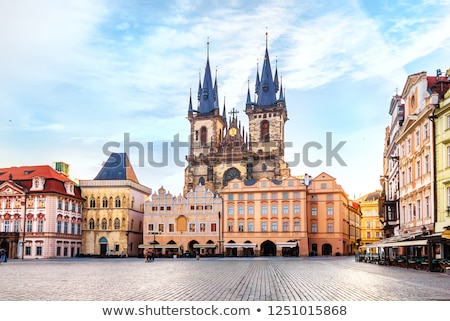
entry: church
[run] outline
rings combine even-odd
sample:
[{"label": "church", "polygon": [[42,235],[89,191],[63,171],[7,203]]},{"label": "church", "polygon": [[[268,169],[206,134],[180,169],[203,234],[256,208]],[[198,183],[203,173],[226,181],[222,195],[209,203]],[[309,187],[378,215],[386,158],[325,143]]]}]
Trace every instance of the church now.
[{"label": "church", "polygon": [[252,102],[250,88],[247,88],[247,98],[244,112],[248,116],[249,126],[247,132],[236,116],[239,111],[233,109],[227,114],[225,103],[220,109],[217,76],[213,80],[210,67],[209,42],[203,81],[199,80],[196,109],[193,105],[192,92],[189,100],[188,117],[190,124],[190,139],[188,155],[186,157],[188,164],[185,170],[185,182],[183,191],[184,195],[191,191],[199,184],[214,192],[219,193],[232,179],[237,178],[243,180],[257,180],[263,178],[279,180],[290,176],[290,169],[284,159],[284,126],[288,118],[284,94],[277,67],[273,75],[271,66],[266,33],[266,45],[261,75],[257,67],[255,89],[255,101]]}]

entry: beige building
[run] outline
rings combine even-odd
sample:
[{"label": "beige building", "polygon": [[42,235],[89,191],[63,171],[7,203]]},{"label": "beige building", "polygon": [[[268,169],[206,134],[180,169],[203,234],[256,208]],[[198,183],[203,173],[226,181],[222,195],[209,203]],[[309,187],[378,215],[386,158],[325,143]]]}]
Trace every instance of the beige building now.
[{"label": "beige building", "polygon": [[139,248],[153,250],[156,257],[165,256],[167,257],[199,254],[205,256],[209,256],[221,254],[221,249],[220,244],[222,228],[220,224],[220,216],[222,209],[222,199],[217,195],[202,185],[197,185],[194,190],[190,190],[185,196],[174,196],[167,191],[162,187],[151,196],[149,200],[145,202],[144,211],[144,228],[143,243]]},{"label": "beige building", "polygon": [[359,203],[351,199],[348,204],[349,222],[349,240],[350,244],[349,249],[349,254],[354,255],[358,253],[358,248],[361,242],[361,219],[362,215],[361,211],[361,207]]},{"label": "beige building", "polygon": [[54,163],[58,169],[64,168],[66,170],[57,170],[47,165],[14,167],[6,168],[0,168],[0,248],[6,249],[9,258],[33,259],[56,258],[69,258],[79,255],[81,250],[82,233],[81,229],[83,200],[81,196],[80,188],[68,176],[68,165],[63,163]]},{"label": "beige building", "polygon": [[109,158],[96,177],[92,180],[80,180],[79,184],[82,190],[82,195],[85,200],[84,204],[82,254],[89,256],[136,256],[140,253],[138,246],[142,243],[143,223],[143,206],[146,199],[152,192],[150,188],[140,184],[136,176],[128,158],[125,153],[112,153]]}]

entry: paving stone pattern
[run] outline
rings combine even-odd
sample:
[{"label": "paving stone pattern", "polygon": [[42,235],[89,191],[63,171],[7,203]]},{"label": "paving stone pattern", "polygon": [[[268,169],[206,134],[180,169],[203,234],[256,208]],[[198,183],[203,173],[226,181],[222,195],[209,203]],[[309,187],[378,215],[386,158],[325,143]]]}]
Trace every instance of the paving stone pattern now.
[{"label": "paving stone pattern", "polygon": [[321,257],[307,258],[258,257],[246,258],[157,259],[149,264],[142,259],[133,258],[113,259],[81,258],[46,260],[10,260],[0,265],[0,272],[2,276],[0,300],[5,301],[415,301],[450,300],[450,276],[446,274],[355,262],[354,257]]}]

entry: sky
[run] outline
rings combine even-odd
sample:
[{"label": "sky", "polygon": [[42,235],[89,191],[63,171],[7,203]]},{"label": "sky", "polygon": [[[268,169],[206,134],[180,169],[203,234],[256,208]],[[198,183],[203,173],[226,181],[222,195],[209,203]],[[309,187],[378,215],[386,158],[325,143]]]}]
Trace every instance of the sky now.
[{"label": "sky", "polygon": [[140,183],[155,190],[162,186],[176,196],[183,191],[186,148],[173,148],[173,141],[188,142],[190,127],[187,114],[191,88],[195,102],[199,76],[203,77],[208,48],[213,76],[217,72],[219,100],[229,110],[235,108],[243,126],[248,129],[248,119],[244,112],[248,87],[253,95],[257,66],[261,67],[267,42],[272,68],[277,67],[284,88],[289,121],[285,123],[286,160],[290,165],[292,175],[308,174],[314,177],[324,172],[334,177],[352,199],[381,189],[379,181],[382,171],[385,131],[391,120],[388,111],[392,96],[401,91],[409,74],[425,71],[434,76],[437,69],[447,70],[450,66],[450,0],[397,1],[381,0],[301,0],[267,1],[263,0],[199,1],[44,0],[0,0],[0,167],[51,164],[58,160],[70,164],[70,179],[94,179],[111,152],[127,152]]}]

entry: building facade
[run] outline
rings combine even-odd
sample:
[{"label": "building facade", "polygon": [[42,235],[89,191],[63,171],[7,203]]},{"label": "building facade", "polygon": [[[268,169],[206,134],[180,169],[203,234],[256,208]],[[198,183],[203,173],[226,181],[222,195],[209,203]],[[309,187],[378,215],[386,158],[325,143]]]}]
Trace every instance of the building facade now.
[{"label": "building facade", "polygon": [[82,227],[82,254],[88,256],[139,256],[139,246],[142,242],[143,236],[143,222],[144,202],[151,193],[151,189],[139,183],[126,153],[112,153],[94,180],[80,180],[82,195],[85,200]]},{"label": "building facade", "polygon": [[162,187],[151,196],[149,200],[145,202],[144,211],[144,227],[143,243],[140,247],[154,252],[157,257],[163,256],[170,257],[174,255],[179,256],[190,256],[194,255],[211,256],[221,254],[222,227],[221,222],[222,200],[219,196],[202,185],[197,185],[194,190],[189,191],[185,197],[181,195],[175,197]]},{"label": "building facade", "polygon": [[47,165],[0,168],[0,247],[7,250],[8,258],[34,259],[55,258],[69,258],[79,255],[81,251],[82,235],[81,227],[82,219],[82,208],[83,200],[80,189],[68,176],[68,172],[58,171]]},{"label": "building facade", "polygon": [[307,208],[307,188],[304,178],[289,177],[282,180],[276,180],[265,178],[258,180],[249,180],[245,181],[234,179],[222,189],[221,195],[223,199],[224,252],[225,256],[307,256],[309,252],[308,245],[308,225],[306,212]]},{"label": "building facade", "polygon": [[379,212],[379,199],[381,195],[381,191],[376,191],[360,197],[356,200],[360,205],[362,215],[361,218],[361,240],[360,245],[368,245],[373,244],[379,241],[384,238],[383,226],[380,221]]}]

